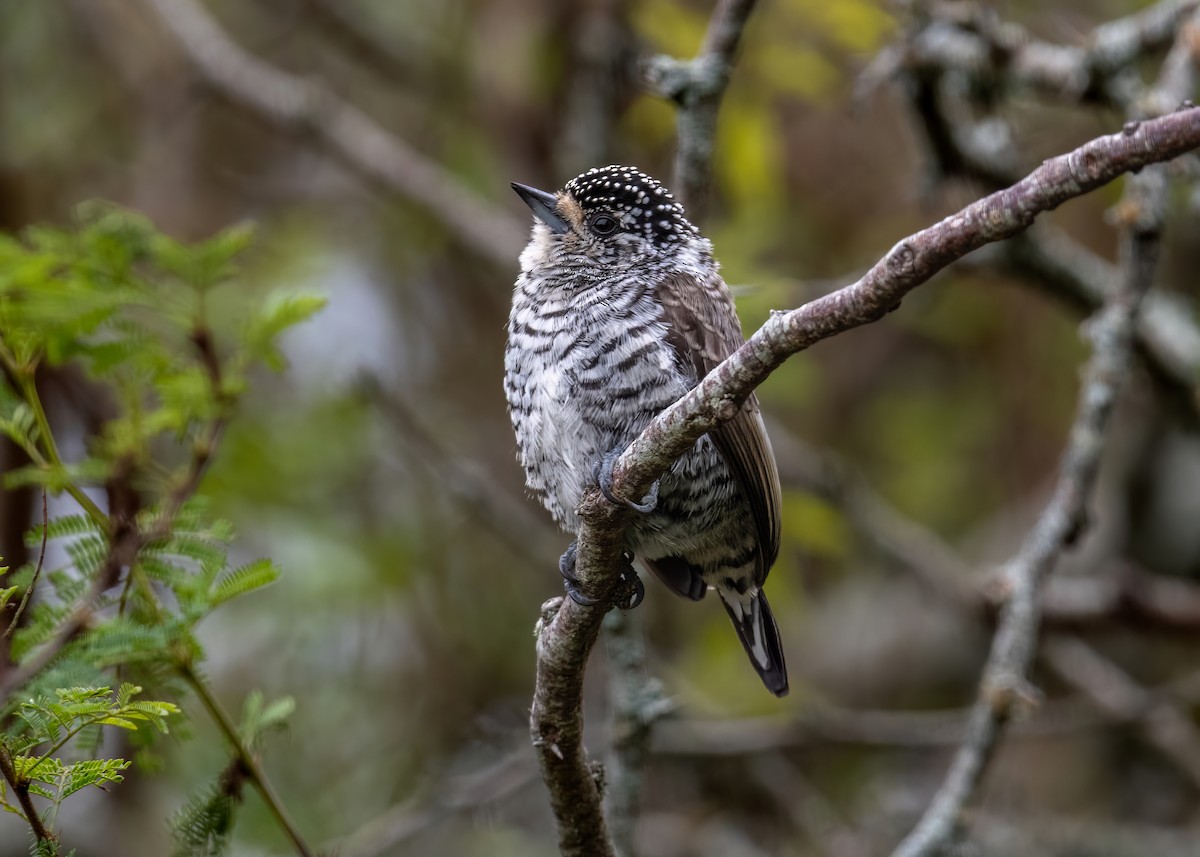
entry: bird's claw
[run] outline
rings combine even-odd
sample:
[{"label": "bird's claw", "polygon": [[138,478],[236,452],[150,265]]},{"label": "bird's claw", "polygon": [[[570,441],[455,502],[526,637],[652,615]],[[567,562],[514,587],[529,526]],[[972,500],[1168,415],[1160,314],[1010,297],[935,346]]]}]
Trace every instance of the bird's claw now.
[{"label": "bird's claw", "polygon": [[656,508],[659,489],[659,479],[652,484],[648,493],[640,503],[616,496],[613,492],[613,470],[616,460],[624,450],[624,447],[618,447],[606,453],[596,464],[593,470],[593,475],[601,492],[607,500],[615,504],[622,505],[643,514],[651,512]]},{"label": "bird's claw", "polygon": [[575,573],[577,542],[572,542],[559,559],[559,570],[564,580],[564,589],[571,599],[582,606],[593,606],[599,603],[599,600],[586,595],[582,592],[581,583]]},{"label": "bird's claw", "polygon": [[642,603],[645,592],[644,584],[630,563],[621,571],[621,593],[623,597],[617,605],[621,610],[626,611],[634,609]]},{"label": "bird's claw", "polygon": [[[583,593],[581,583],[575,573],[577,544],[573,541],[559,559],[559,570],[564,580],[564,589],[571,599],[582,606],[595,606],[601,603],[601,599],[594,598]],[[629,555],[623,555],[624,564],[620,572],[620,585],[617,591],[621,596],[615,605],[620,609],[629,611],[640,605],[645,595],[644,585],[632,565]]]}]

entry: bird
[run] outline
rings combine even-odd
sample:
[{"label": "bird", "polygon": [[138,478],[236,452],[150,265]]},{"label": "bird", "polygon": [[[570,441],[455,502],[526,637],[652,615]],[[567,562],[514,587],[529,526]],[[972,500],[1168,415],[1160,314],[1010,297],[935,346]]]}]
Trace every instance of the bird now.
[{"label": "bird", "polygon": [[[618,456],[658,414],[684,395],[744,342],[732,295],[720,275],[712,247],[663,184],[632,166],[612,165],[588,169],[554,193],[513,182],[512,187],[534,214],[531,239],[520,255],[520,273],[514,287],[504,359],[506,400],[528,489],[566,532],[578,531],[578,506],[586,490],[597,484],[607,497],[639,511],[626,531],[625,558],[634,591],[629,608],[640,602],[644,590],[631,562],[636,562],[678,595],[698,602],[714,589],[765,687],[779,697],[788,694],[788,680],[780,634],[762,586],[779,553],[781,496],[777,466],[756,397],[751,394],[734,417],[699,438],[640,500],[617,497],[612,492],[612,466]],[[581,603],[591,603],[574,577],[574,541],[558,564],[569,596]]]}]

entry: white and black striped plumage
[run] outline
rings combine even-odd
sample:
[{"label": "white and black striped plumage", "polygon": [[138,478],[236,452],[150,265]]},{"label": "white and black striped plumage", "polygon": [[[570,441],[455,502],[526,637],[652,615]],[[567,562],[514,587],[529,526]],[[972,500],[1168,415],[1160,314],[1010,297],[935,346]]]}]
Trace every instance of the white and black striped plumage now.
[{"label": "white and black striped plumage", "polygon": [[[576,508],[600,458],[632,441],[655,416],[679,398],[744,341],[733,302],[707,242],[660,183],[631,167],[609,166],[584,172],[555,195],[514,185],[537,216],[515,288],[505,358],[505,388],[527,485],[566,531],[577,530]],[[736,417],[700,439],[661,480],[656,508],[636,518],[629,531],[629,551],[676,593],[698,601],[710,586],[718,592],[756,669],[770,691],[782,697],[789,687],[777,627],[761,588],[778,553],[780,493],[777,469],[756,400],[752,396]]]}]

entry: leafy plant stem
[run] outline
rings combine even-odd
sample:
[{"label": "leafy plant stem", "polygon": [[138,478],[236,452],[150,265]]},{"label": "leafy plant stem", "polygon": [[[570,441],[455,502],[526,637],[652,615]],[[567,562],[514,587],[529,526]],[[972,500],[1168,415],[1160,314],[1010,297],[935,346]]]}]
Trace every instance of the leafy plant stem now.
[{"label": "leafy plant stem", "polygon": [[277,822],[291,841],[297,853],[303,857],[315,857],[315,852],[308,846],[291,819],[254,755],[239,734],[236,725],[213,695],[201,676],[195,672],[190,663],[184,662],[179,667],[181,676],[194,691],[235,752],[239,762],[246,772]]},{"label": "leafy plant stem", "polygon": [[2,638],[8,638],[16,628],[34,590],[42,570],[47,548],[49,524],[47,501],[47,492],[43,486],[41,493],[42,505],[42,538],[38,561],[31,579],[27,587],[8,627],[4,633]]},{"label": "leafy plant stem", "polygon": [[[56,443],[50,429],[49,423],[32,374],[28,372],[22,372],[17,375],[23,396],[33,412],[46,457],[39,456],[33,460],[41,466],[50,466],[61,469],[63,465]],[[66,492],[80,505],[106,535],[110,533],[110,523],[107,515],[76,484],[68,483],[65,487]]]}]

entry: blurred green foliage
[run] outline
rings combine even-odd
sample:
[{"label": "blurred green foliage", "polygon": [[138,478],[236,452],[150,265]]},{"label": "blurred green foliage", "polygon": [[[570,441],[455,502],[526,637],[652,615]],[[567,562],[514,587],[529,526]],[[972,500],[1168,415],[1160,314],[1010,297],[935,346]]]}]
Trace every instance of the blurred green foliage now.
[{"label": "blurred green foliage", "polygon": [[[141,720],[166,733],[166,716],[181,713],[174,703],[133,700],[141,689],[122,677],[136,677],[157,693],[180,697],[186,686],[198,691],[216,717],[198,674],[206,656],[194,628],[218,606],[275,581],[280,570],[265,558],[234,566],[226,555],[233,528],[211,514],[196,489],[256,365],[283,368],[277,337],[321,308],[322,298],[285,293],[244,308],[236,331],[213,326],[206,309],[210,293],[236,281],[239,258],[251,243],[252,231],[239,225],[190,246],[164,235],[142,216],[108,205],[81,205],[74,231],[40,226],[0,241],[0,431],[25,452],[31,463],[3,474],[7,489],[28,485],[71,496],[81,511],[48,518],[26,536],[37,557],[10,574],[3,596],[15,668],[39,663],[22,690],[2,703],[19,717],[0,740],[0,752],[11,760],[16,785],[51,802],[45,817],[52,823],[64,798],[86,786],[120,782],[129,763],[119,759],[83,759],[69,764],[55,755],[69,743],[84,757],[98,752],[100,726],[134,729]],[[66,460],[50,424],[39,387],[47,372],[83,371],[99,423],[82,458]],[[291,713],[288,699],[264,708],[260,696],[250,696],[239,739],[247,747]],[[178,817],[192,836],[203,830],[198,814]],[[59,547],[64,557],[45,570],[47,544]],[[109,496],[106,510],[88,492],[102,488]],[[54,841],[43,839],[34,846],[56,854]],[[225,829],[228,815],[207,819]]]}]

